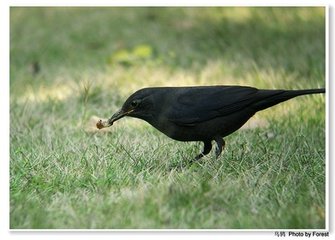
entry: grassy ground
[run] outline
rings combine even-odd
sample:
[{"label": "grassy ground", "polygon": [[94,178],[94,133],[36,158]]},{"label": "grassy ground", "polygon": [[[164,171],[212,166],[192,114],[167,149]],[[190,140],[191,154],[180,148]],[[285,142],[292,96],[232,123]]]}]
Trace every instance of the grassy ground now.
[{"label": "grassy ground", "polygon": [[278,88],[297,89],[325,87],[325,11],[321,8],[141,8],[11,8],[10,153],[10,227],[14,229],[23,228],[210,228],[234,229],[271,228],[325,228],[325,99],[323,95],[299,97],[256,115],[245,128],[226,138],[227,145],[224,154],[216,161],[213,154],[199,162],[184,168],[170,168],[199,153],[202,147],[199,143],[174,142],[141,120],[124,119],[106,131],[96,131],[94,125],[97,117],[109,118],[121,105],[128,95],[137,89],[148,86],[169,86],[231,84],[249,85],[261,88]]}]

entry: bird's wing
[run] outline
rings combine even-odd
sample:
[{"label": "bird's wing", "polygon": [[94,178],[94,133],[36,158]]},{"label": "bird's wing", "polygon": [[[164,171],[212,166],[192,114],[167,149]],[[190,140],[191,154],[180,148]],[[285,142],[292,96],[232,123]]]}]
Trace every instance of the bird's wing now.
[{"label": "bird's wing", "polygon": [[257,95],[258,89],[250,87],[230,86],[217,86],[213,87],[199,87],[183,89],[179,94],[176,94],[175,100],[167,114],[168,120],[182,126],[191,126],[197,123],[206,121],[221,116],[225,116],[242,109],[251,104],[255,101],[255,95]]}]

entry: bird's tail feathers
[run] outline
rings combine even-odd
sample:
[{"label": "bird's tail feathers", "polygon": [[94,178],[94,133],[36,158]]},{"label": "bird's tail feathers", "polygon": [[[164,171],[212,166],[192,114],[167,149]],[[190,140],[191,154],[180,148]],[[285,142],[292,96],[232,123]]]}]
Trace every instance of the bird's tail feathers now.
[{"label": "bird's tail feathers", "polygon": [[316,89],[296,90],[260,90],[260,93],[261,99],[253,104],[252,106],[255,110],[260,111],[275,105],[293,98],[299,96],[303,95],[314,94],[325,93],[325,88],[320,88],[322,89]]}]

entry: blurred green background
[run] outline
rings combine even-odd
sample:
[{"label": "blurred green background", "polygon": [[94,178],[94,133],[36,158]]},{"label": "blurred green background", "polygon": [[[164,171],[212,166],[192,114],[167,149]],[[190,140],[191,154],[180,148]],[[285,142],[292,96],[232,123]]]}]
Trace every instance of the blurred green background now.
[{"label": "blurred green background", "polygon": [[300,97],[258,114],[240,131],[228,137],[225,152],[218,160],[211,156],[186,168],[176,169],[170,167],[200,152],[202,146],[197,143],[182,143],[169,139],[146,123],[135,119],[124,119],[106,131],[96,131],[95,124],[97,119],[110,117],[122,104],[129,94],[140,88],[151,86],[213,85],[218,84],[248,85],[260,88],[278,88],[295,89],[325,87],[325,8],[308,7],[246,8],[219,7],[197,8],[134,8],[108,7],[100,8],[12,7],[10,13],[10,227],[15,228],[260,228],[325,228],[325,100],[323,95]]}]

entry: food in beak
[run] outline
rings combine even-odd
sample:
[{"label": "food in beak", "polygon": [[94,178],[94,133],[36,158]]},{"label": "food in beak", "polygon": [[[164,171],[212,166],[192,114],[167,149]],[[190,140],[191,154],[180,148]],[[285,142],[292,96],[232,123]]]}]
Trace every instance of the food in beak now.
[{"label": "food in beak", "polygon": [[108,120],[106,121],[104,121],[100,119],[96,124],[96,126],[98,129],[107,128],[105,127],[109,127],[113,124],[110,124]]}]

